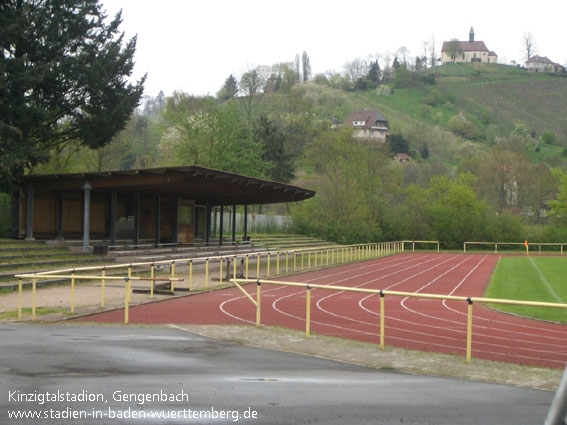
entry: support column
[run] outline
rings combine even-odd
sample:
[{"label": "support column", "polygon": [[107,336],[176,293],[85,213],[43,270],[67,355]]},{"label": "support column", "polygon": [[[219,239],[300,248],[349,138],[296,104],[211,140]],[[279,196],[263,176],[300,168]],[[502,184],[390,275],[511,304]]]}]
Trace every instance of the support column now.
[{"label": "support column", "polygon": [[135,194],[133,207],[134,217],[134,231],[133,242],[136,247],[139,243],[139,229],[140,201],[140,192],[136,190]]},{"label": "support column", "polygon": [[57,195],[56,218],[57,216],[57,232],[56,239],[61,240],[63,239],[63,233],[62,229],[63,221],[63,195],[60,191]]},{"label": "support column", "polygon": [[33,233],[33,224],[34,202],[34,187],[30,182],[27,186],[27,200],[26,235],[26,240],[34,240]]},{"label": "support column", "polygon": [[109,225],[110,233],[110,245],[115,247],[116,243],[116,221],[117,193],[116,189],[112,189],[110,195],[110,215],[109,219],[110,221]]},{"label": "support column", "polygon": [[208,245],[210,238],[211,218],[211,205],[209,202],[206,207],[206,215],[205,220],[206,218],[205,233],[205,241],[206,245]]},{"label": "support column", "polygon": [[247,241],[248,239],[247,231],[248,229],[248,206],[246,203],[244,206],[244,230],[243,241]]},{"label": "support column", "polygon": [[222,203],[220,206],[220,212],[219,231],[219,246],[222,246],[223,242],[223,230],[224,218],[224,206]]},{"label": "support column", "polygon": [[232,215],[232,239],[233,245],[236,241],[236,204],[233,204]]},{"label": "support column", "polygon": [[179,225],[179,213],[178,215],[179,209],[179,198],[180,197],[176,196],[174,198],[172,212],[172,242],[174,243],[178,243]]},{"label": "support column", "polygon": [[92,188],[87,180],[84,184],[82,188],[84,192],[84,197],[83,220],[83,252],[88,252],[89,248],[90,226],[90,193]]},{"label": "support column", "polygon": [[160,211],[160,202],[161,198],[159,194],[155,198],[155,208],[154,206],[155,211],[154,232],[154,244],[156,248],[159,245],[160,241],[160,224],[161,220]]}]

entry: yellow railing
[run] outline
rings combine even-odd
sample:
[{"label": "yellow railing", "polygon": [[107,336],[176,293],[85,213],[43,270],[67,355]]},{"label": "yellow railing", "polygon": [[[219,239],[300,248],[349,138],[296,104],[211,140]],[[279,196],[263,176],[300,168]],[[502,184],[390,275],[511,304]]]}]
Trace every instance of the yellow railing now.
[{"label": "yellow railing", "polygon": [[[467,251],[467,247],[470,247],[472,244],[477,246],[482,245],[494,246],[494,253],[497,254],[500,247],[505,246],[525,246],[525,243],[519,242],[487,242],[482,241],[478,242],[464,242],[463,251],[465,254]],[[540,255],[542,251],[542,247],[559,247],[559,251],[562,256],[564,253],[564,246],[567,245],[566,243],[551,243],[533,242],[529,242],[527,247],[538,247],[538,252]]]},{"label": "yellow railing", "polygon": [[[204,288],[209,290],[210,270],[210,263],[219,263],[219,283],[223,285],[223,265],[233,260],[233,279],[237,279],[237,263],[239,258],[244,261],[243,274],[245,279],[249,279],[249,259],[256,259],[256,278],[260,277],[262,259],[266,259],[265,272],[266,277],[270,277],[270,265],[275,255],[275,274],[280,275],[366,260],[394,254],[403,251],[403,242],[385,242],[379,243],[348,245],[335,245],[317,248],[313,247],[289,250],[252,252],[219,256],[166,260],[151,262],[141,262],[112,265],[62,269],[50,271],[15,275],[18,279],[18,320],[22,321],[22,301],[23,279],[32,280],[32,320],[36,320],[36,296],[38,280],[59,279],[69,279],[71,283],[70,304],[70,312],[75,313],[75,280],[97,280],[101,282],[100,306],[104,309],[105,301],[105,285],[107,280],[125,281],[125,307],[127,311],[130,298],[131,286],[131,281],[150,281],[150,299],[154,298],[155,282],[159,281],[170,282],[171,293],[175,292],[175,283],[186,280],[176,276],[176,265],[188,265],[188,291],[193,291],[193,265],[198,264],[205,264],[205,277]],[[169,277],[156,277],[156,267],[170,265]],[[149,277],[137,277],[133,276],[135,268],[149,267]],[[126,269],[127,276],[107,276],[107,271]],[[90,273],[100,271],[100,275]],[[125,323],[129,322],[125,313]],[[90,274],[77,274],[86,272]]]},{"label": "yellow railing", "polygon": [[[318,289],[372,294],[376,294],[380,296],[380,312],[379,310],[380,321],[379,325],[380,349],[383,350],[385,346],[384,338],[385,336],[385,296],[392,296],[444,300],[466,302],[468,303],[467,320],[466,362],[470,364],[472,356],[472,335],[473,303],[479,303],[500,304],[567,309],[567,304],[500,299],[477,297],[469,297],[394,291],[357,288],[342,286],[334,286],[269,280],[251,279],[232,279],[231,281],[252,303],[256,308],[256,327],[261,327],[260,303],[261,289],[261,284],[279,285],[293,287],[301,287],[306,289],[306,317],[305,332],[306,338],[310,338],[310,329],[311,289]],[[257,296],[256,300],[246,291],[242,285],[249,283],[257,283]]]},{"label": "yellow railing", "polygon": [[416,244],[420,244],[421,245],[425,244],[432,245],[430,244],[436,245],[437,252],[440,252],[440,242],[438,241],[432,241],[412,240],[406,240],[402,241],[402,243],[405,247],[406,244],[411,244],[412,250],[412,252],[415,251]]}]

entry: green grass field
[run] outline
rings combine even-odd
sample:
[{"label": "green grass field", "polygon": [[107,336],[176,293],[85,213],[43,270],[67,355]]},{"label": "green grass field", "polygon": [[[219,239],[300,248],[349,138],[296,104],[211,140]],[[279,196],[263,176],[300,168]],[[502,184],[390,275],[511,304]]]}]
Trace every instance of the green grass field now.
[{"label": "green grass field", "polygon": [[[512,257],[500,259],[496,267],[485,296],[489,298],[511,299],[529,301],[537,301],[557,303],[567,303],[567,257]],[[567,323],[567,309],[499,305],[491,305],[492,307],[502,311],[509,312],[529,317],[563,323]]]}]

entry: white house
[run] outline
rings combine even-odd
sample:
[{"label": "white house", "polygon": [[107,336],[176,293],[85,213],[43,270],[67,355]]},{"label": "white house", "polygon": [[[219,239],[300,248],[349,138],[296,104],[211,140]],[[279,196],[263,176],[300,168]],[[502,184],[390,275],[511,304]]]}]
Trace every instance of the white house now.
[{"label": "white house", "polygon": [[387,133],[389,129],[389,124],[386,118],[377,110],[359,110],[354,112],[348,117],[345,120],[344,125],[353,128],[353,136],[359,139],[380,141],[381,142],[385,142]]}]

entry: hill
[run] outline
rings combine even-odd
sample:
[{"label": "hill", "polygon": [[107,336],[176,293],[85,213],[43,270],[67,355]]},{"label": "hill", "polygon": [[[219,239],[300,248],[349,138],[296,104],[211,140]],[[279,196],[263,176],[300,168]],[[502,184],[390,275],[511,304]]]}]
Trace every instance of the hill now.
[{"label": "hill", "polygon": [[[411,148],[418,151],[423,143],[428,143],[433,158],[455,166],[465,158],[494,144],[497,137],[507,136],[520,124],[533,137],[534,143],[526,147],[534,162],[545,162],[555,165],[564,160],[562,155],[567,142],[567,78],[563,76],[531,72],[511,66],[492,64],[451,64],[432,68],[425,73],[434,77],[435,85],[417,82],[406,88],[392,88],[380,86],[375,90],[343,92],[336,95],[344,97],[340,110],[318,112],[338,113],[339,122],[355,108],[378,109],[390,120],[392,132],[401,133],[409,140]],[[451,119],[461,114],[471,126],[470,134],[462,134],[451,127]],[[539,138],[546,132],[555,135],[552,144],[543,144]]]}]

